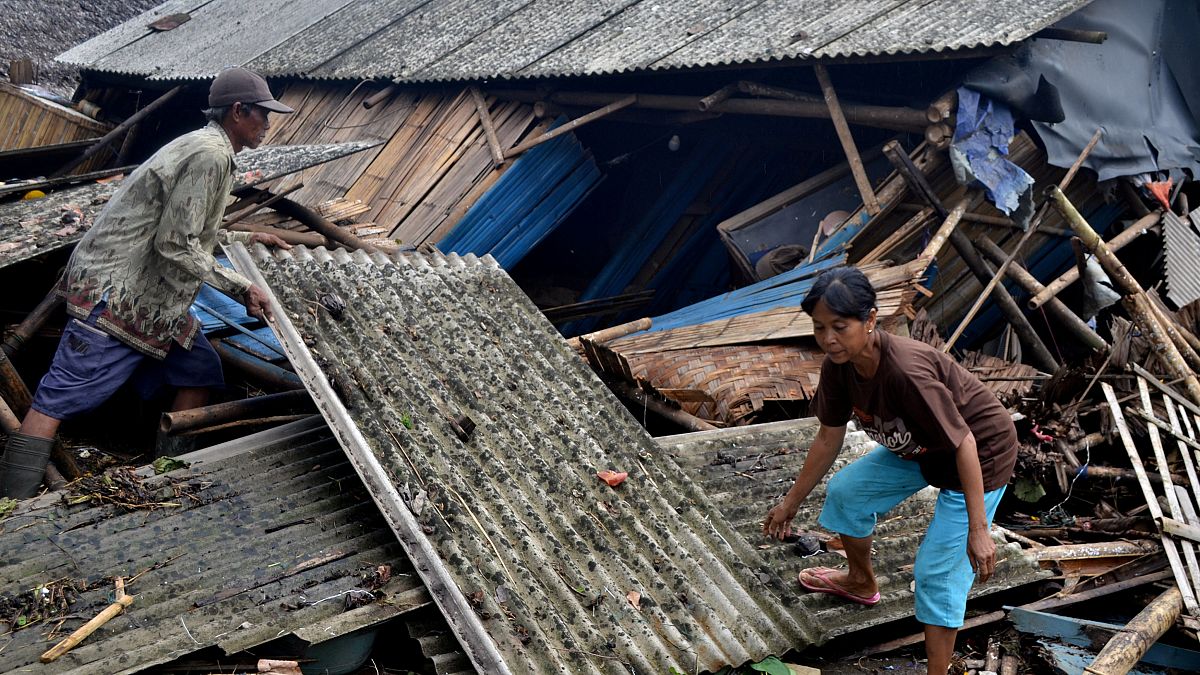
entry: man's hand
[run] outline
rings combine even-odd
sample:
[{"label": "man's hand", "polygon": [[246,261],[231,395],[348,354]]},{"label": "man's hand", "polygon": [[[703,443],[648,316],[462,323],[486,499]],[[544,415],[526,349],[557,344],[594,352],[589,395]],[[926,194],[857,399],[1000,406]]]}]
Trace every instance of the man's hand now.
[{"label": "man's hand", "polygon": [[763,533],[768,536],[782,541],[791,534],[791,524],[797,513],[799,505],[791,505],[787,497],[769,511],[763,523]]},{"label": "man's hand", "polygon": [[255,232],[251,234],[250,243],[260,243],[270,247],[274,247],[286,250],[291,249],[292,245],[288,243],[278,236],[274,234],[261,232]]},{"label": "man's hand", "polygon": [[244,294],[243,298],[243,302],[247,309],[247,313],[253,317],[265,320],[269,320],[272,316],[268,298],[264,291],[255,285],[251,285]]},{"label": "man's hand", "polygon": [[987,527],[972,527],[969,532],[967,550],[970,562],[978,577],[979,582],[986,582],[995,572],[995,544]]}]

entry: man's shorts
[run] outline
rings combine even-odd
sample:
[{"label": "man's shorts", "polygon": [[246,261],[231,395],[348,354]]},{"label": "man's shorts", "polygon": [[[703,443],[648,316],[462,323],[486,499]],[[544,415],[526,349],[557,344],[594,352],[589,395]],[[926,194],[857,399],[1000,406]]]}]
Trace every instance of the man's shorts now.
[{"label": "man's shorts", "polygon": [[144,354],[103,332],[94,325],[100,310],[98,306],[86,323],[72,317],[65,329],[49,370],[40,382],[31,406],[35,410],[58,420],[69,419],[97,408],[129,380],[133,383],[143,398],[151,397],[164,385],[180,388],[200,388],[221,387],[224,383],[220,360],[212,346],[201,336],[194,342],[191,351],[173,343],[165,359],[160,361]]},{"label": "man's shorts", "polygon": [[[963,623],[968,593],[976,577],[967,555],[968,519],[964,494],[959,491],[940,489],[932,519],[917,553],[914,568],[915,590],[915,616],[920,623],[958,629]],[[872,535],[878,517],[928,485],[917,462],[901,459],[881,445],[844,468],[831,477],[827,486],[826,500],[818,521],[825,529],[855,538]],[[989,526],[1006,489],[1002,487],[984,494],[984,507]]]}]

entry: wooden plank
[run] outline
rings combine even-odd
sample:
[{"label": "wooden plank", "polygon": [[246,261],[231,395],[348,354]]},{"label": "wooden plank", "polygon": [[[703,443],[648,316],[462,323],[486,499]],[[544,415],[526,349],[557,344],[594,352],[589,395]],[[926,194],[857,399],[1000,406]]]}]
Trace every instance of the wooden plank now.
[{"label": "wooden plank", "polygon": [[[1162,518],[1163,514],[1129,430],[1115,392],[1109,383],[1103,381],[1101,385],[1123,445],[1129,457],[1143,492],[1149,512],[1156,521]],[[1189,614],[1200,617],[1200,610],[1187,573],[1184,567],[1175,541],[1168,536],[1162,535],[1162,544],[1169,560]]]},{"label": "wooden plank", "polygon": [[1164,516],[1158,521],[1163,531],[1173,536],[1188,540],[1192,542],[1200,543],[1200,527],[1178,520]]},{"label": "wooden plank", "polygon": [[499,165],[504,162],[504,152],[499,143],[490,113],[488,104],[479,88],[472,85],[469,90],[474,101],[494,163]]},{"label": "wooden plank", "polygon": [[878,215],[882,210],[874,193],[857,148],[827,70],[824,65],[817,63],[813,67],[834,127],[848,161],[854,181],[862,199],[863,206],[870,216]]},{"label": "wooden plank", "polygon": [[[1185,490],[1189,495],[1189,499],[1181,499],[1180,502],[1186,512],[1189,508],[1195,512],[1198,506],[1197,497],[1200,497],[1200,481],[1198,477],[1196,467],[1188,448],[1182,441],[1182,435],[1174,402],[1168,396],[1163,396],[1162,400],[1168,412],[1171,427],[1177,440],[1179,454],[1183,459],[1191,490]],[[1186,411],[1182,411],[1184,420],[1187,421]],[[1189,436],[1193,433],[1189,424],[1188,429]]]}]

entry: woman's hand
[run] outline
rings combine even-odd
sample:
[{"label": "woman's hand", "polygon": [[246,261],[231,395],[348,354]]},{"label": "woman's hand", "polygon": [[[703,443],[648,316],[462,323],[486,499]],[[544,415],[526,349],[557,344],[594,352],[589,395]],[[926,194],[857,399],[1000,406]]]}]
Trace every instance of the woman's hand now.
[{"label": "woman's hand", "polygon": [[770,509],[763,524],[763,532],[767,537],[783,540],[791,534],[791,524],[797,513],[799,504],[791,505],[786,497],[777,505]]},{"label": "woman's hand", "polygon": [[978,582],[985,582],[993,576],[995,569],[995,544],[987,527],[974,527],[969,531],[967,550],[968,557],[972,566],[978,577]]}]

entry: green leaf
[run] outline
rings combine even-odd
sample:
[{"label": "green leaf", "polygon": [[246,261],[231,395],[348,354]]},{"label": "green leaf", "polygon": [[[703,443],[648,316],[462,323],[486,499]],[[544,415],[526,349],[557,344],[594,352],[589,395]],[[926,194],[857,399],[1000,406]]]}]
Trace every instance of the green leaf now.
[{"label": "green leaf", "polygon": [[1023,501],[1032,503],[1036,502],[1047,494],[1041,484],[1031,479],[1023,477],[1020,477],[1015,480],[1014,491],[1016,496]]},{"label": "green leaf", "polygon": [[759,662],[750,665],[751,669],[760,672],[767,673],[767,675],[793,675],[791,669],[777,658],[773,656],[771,656]]},{"label": "green leaf", "polygon": [[28,623],[28,618],[23,615],[17,617],[16,622],[18,627],[25,627]]},{"label": "green leaf", "polygon": [[17,500],[5,497],[0,497],[0,519],[6,516],[15,509],[18,503]]},{"label": "green leaf", "polygon": [[400,421],[405,428],[410,430],[413,429],[413,422],[411,416],[406,413],[401,416]]},{"label": "green leaf", "polygon": [[163,456],[156,459],[152,464],[152,466],[156,474],[161,474],[180,469],[188,468],[190,465],[186,462],[170,457]]}]

